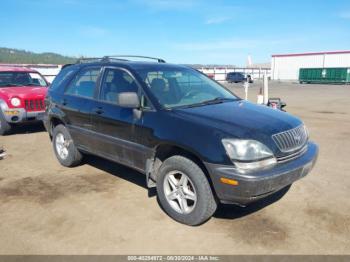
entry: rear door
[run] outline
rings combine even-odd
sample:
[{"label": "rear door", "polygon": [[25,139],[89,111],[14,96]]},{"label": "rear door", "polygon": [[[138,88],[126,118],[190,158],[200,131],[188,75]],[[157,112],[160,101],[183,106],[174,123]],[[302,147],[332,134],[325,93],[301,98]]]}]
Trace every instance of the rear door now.
[{"label": "rear door", "polygon": [[88,67],[81,70],[71,82],[67,85],[61,104],[62,111],[65,113],[65,118],[67,122],[67,126],[73,139],[75,144],[79,147],[90,151],[94,150],[92,140],[95,130],[95,126],[91,122],[91,111],[95,102],[94,100],[96,96],[96,89],[99,78],[101,67]]}]

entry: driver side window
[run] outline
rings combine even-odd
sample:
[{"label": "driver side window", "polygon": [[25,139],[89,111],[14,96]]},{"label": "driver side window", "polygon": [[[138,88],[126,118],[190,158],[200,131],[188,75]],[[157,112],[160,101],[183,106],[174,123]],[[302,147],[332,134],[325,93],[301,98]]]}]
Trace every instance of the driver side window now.
[{"label": "driver side window", "polygon": [[112,103],[117,103],[117,99],[119,94],[125,92],[138,92],[138,87],[134,79],[130,74],[123,70],[111,68],[107,68],[105,71],[102,83],[101,89],[100,100]]}]

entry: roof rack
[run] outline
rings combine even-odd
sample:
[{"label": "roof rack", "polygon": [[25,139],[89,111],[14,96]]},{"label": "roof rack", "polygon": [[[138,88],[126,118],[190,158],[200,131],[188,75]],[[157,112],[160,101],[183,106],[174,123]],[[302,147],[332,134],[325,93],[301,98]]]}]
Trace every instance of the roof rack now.
[{"label": "roof rack", "polygon": [[98,61],[103,62],[110,62],[113,58],[113,60],[124,61],[130,61],[126,59],[123,58],[143,58],[148,59],[155,60],[159,63],[166,63],[166,61],[164,59],[152,57],[145,56],[129,55],[111,55],[109,56],[99,57],[95,57],[81,58],[77,60],[77,63],[81,63],[98,62]]},{"label": "roof rack", "polygon": [[166,63],[166,61],[164,59],[152,57],[146,56],[129,55],[113,55],[109,56],[105,56],[104,58],[129,58],[127,57],[134,58],[143,58],[148,59],[155,60],[159,63]]},{"label": "roof rack", "polygon": [[130,61],[128,60],[123,58],[143,58],[148,59],[155,60],[159,63],[166,63],[166,61],[164,59],[152,57],[145,56],[129,55],[109,55],[111,56],[97,57],[81,58],[77,60],[77,63],[81,63],[98,62],[98,61],[103,62],[109,62],[112,60],[110,59],[121,61]]},{"label": "roof rack", "polygon": [[104,57],[87,57],[85,58],[79,58],[76,63],[87,63],[97,61],[103,61]]},{"label": "roof rack", "polygon": [[155,60],[159,63],[166,63],[166,61],[164,59],[152,57],[145,56],[129,55],[109,55],[111,56],[97,57],[81,58],[77,60],[77,63],[81,63],[98,62],[96,61],[105,62],[109,62],[112,60],[110,59],[121,61],[130,61],[128,60],[123,58],[143,58],[148,59]]}]

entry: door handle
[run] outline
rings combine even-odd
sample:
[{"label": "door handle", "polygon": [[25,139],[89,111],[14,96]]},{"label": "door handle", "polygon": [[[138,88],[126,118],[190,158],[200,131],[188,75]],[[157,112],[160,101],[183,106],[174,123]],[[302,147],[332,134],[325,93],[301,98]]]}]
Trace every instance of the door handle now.
[{"label": "door handle", "polygon": [[65,99],[62,100],[62,104],[63,106],[67,105],[67,100]]},{"label": "door handle", "polygon": [[97,108],[93,109],[93,112],[97,114],[102,114],[105,112],[101,109],[103,108]]}]

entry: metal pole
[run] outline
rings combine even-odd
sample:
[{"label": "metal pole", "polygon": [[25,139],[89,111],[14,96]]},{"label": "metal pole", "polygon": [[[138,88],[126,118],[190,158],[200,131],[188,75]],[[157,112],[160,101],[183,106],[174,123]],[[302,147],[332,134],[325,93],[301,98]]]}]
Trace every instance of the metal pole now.
[{"label": "metal pole", "polygon": [[264,76],[263,81],[263,93],[264,99],[263,101],[265,105],[267,105],[269,96],[268,91],[268,78],[266,73],[265,71],[263,78]]},{"label": "metal pole", "polygon": [[248,100],[248,96],[249,84],[248,80],[244,82],[245,97],[245,100]]},{"label": "metal pole", "polygon": [[257,104],[265,104],[263,102],[265,101],[263,101],[264,97],[262,93],[263,93],[262,90],[262,88],[260,88],[259,91],[259,93],[257,97]]},{"label": "metal pole", "polygon": [[325,64],[326,54],[324,52],[323,57],[323,68],[325,68]]}]

